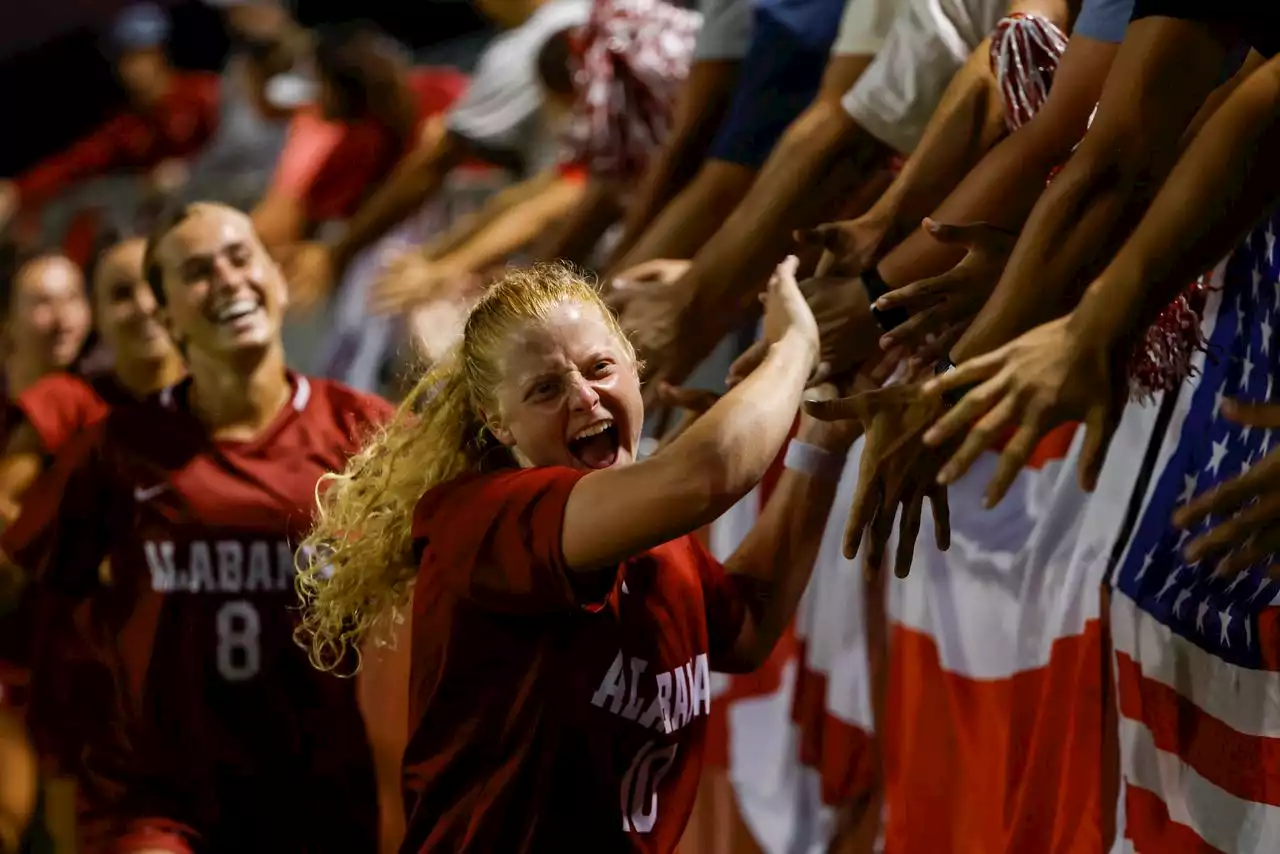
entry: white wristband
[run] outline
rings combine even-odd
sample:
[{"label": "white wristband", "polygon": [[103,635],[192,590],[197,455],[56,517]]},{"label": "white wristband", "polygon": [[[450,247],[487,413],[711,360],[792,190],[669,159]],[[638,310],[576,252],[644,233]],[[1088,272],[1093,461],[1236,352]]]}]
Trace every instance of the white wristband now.
[{"label": "white wristband", "polygon": [[811,477],[823,479],[839,479],[844,470],[845,456],[831,452],[817,446],[795,439],[790,439],[784,459],[784,467]]}]

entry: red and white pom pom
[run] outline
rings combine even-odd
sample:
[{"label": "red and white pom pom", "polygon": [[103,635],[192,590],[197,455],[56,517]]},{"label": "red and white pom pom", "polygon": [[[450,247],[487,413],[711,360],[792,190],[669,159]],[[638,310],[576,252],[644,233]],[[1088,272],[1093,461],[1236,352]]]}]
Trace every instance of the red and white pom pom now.
[{"label": "red and white pom pom", "polygon": [[1201,276],[1163,310],[1146,332],[1143,340],[1132,353],[1128,367],[1130,392],[1130,399],[1136,402],[1147,402],[1158,393],[1173,390],[1193,374],[1192,360],[1196,352],[1204,349],[1205,343],[1201,328],[1201,319],[1206,301],[1208,287],[1205,276]]},{"label": "red and white pom pom", "polygon": [[1011,132],[1016,130],[1030,120],[1045,102],[1061,57],[1066,48],[1067,36],[1052,22],[1035,14],[1013,13],[999,22],[993,35],[990,53],[991,68],[999,83],[1004,100],[1006,123]]}]

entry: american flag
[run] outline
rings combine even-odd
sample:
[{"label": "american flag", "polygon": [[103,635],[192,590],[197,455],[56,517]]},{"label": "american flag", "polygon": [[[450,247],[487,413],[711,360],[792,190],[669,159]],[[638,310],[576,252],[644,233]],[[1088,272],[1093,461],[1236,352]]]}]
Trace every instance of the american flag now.
[{"label": "american flag", "polygon": [[1280,320],[1280,254],[1276,249],[1279,215],[1258,226],[1228,259],[1206,322],[1208,349],[1201,374],[1182,389],[1181,419],[1174,417],[1151,491],[1115,577],[1111,607],[1125,824],[1118,847],[1139,852],[1222,851],[1229,852],[1280,852],[1280,606],[1280,583],[1267,578],[1266,570],[1276,557],[1232,578],[1217,576],[1212,559],[1189,564],[1182,555],[1183,546],[1221,519],[1208,519],[1189,531],[1176,528],[1169,520],[1176,507],[1249,469],[1275,446],[1280,432],[1245,428],[1222,417],[1223,399],[1254,401],[1272,400],[1280,358],[1274,327]]}]

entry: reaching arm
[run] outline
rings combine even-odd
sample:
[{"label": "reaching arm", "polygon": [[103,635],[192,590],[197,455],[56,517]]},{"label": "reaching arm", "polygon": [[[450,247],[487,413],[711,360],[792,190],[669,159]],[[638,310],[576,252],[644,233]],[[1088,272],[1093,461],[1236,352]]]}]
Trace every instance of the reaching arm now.
[{"label": "reaching arm", "polygon": [[[940,223],[962,224],[983,222],[1017,233],[1040,196],[1053,169],[1067,159],[1071,150],[1085,132],[1119,45],[1074,35],[1064,53],[1046,102],[1033,118],[990,151],[931,215]],[[917,217],[908,234],[876,267],[888,286],[895,287],[943,273],[960,260],[965,249],[935,241],[920,229]]]},{"label": "reaching arm", "polygon": [[951,353],[957,362],[992,350],[1028,329],[1062,314],[1080,293],[1073,287],[1116,250],[1174,162],[1181,135],[1219,79],[1227,51],[1219,37],[1203,24],[1168,18],[1145,18],[1131,24],[1107,80],[1094,122],[1079,147],[1033,210],[993,295]]},{"label": "reaching arm", "polygon": [[473,235],[460,246],[437,260],[436,264],[461,273],[480,272],[530,244],[554,222],[568,215],[583,198],[585,186],[578,180],[556,177],[538,193],[510,207]]},{"label": "reaching arm", "polygon": [[43,467],[45,451],[35,430],[28,423],[24,422],[11,432],[0,462],[0,524],[7,525],[17,518],[20,511],[20,503],[22,496],[39,475]]},{"label": "reaching arm", "polygon": [[1280,56],[1268,62],[1243,82],[1208,122],[1185,151],[1136,229],[1112,262],[1087,291],[1075,313],[1078,320],[1110,341],[1135,341],[1164,306],[1185,288],[1190,278],[1225,256],[1254,225],[1280,202],[1280,166],[1273,153],[1280,150]]},{"label": "reaching arm", "polygon": [[949,84],[920,141],[891,185],[865,216],[881,222],[886,234],[884,246],[891,246],[918,227],[920,220],[951,191],[973,165],[1006,131],[1002,102],[998,84],[990,69],[991,40],[990,36],[982,41]]},{"label": "reaching arm", "polygon": [[[753,670],[767,659],[793,617],[810,578],[822,541],[848,450],[861,429],[853,423],[833,424],[802,415],[795,440],[819,450],[820,458],[810,472],[788,465],[774,488],[762,516],[724,566],[730,575],[751,582],[739,588],[752,592],[747,609],[748,617],[734,647],[733,663],[743,670]],[[865,379],[858,384],[861,391],[874,387]],[[724,670],[723,662],[716,669]]]},{"label": "reaching arm", "polygon": [[122,139],[129,131],[132,121],[129,116],[120,116],[110,120],[65,150],[44,159],[14,181],[22,207],[38,207],[78,183],[103,174],[118,165],[123,157]]},{"label": "reaching arm", "polygon": [[542,260],[563,259],[579,265],[586,265],[592,258],[593,251],[604,235],[621,217],[623,209],[619,200],[624,191],[617,182],[590,177],[585,185],[581,199],[561,222],[552,225],[532,249],[534,257]]},{"label": "reaching arm", "polygon": [[612,252],[608,267],[616,266],[645,231],[657,215],[695,175],[707,152],[726,110],[737,78],[740,62],[729,60],[695,62],[676,103],[674,125],[661,150],[651,161],[626,211],[622,238]]},{"label": "reaching arm", "polygon": [[301,201],[274,189],[270,189],[250,213],[256,232],[268,250],[274,254],[278,253],[302,239],[309,226],[304,206]]},{"label": "reaching arm", "polygon": [[340,271],[362,250],[413,213],[438,192],[448,174],[470,153],[471,146],[464,138],[452,132],[445,132],[434,140],[411,151],[348,221],[345,235],[333,248],[333,266]]},{"label": "reaching arm", "polygon": [[1094,122],[1082,143],[1033,210],[993,295],[951,353],[957,362],[988,351],[1068,309],[1079,292],[1073,287],[1119,246],[1175,160],[1181,135],[1218,81],[1226,54],[1223,42],[1205,25],[1157,16],[1132,22],[1107,80]]},{"label": "reaching arm", "polygon": [[[906,236],[916,231],[921,219],[946,199],[978,161],[1007,133],[1006,111],[1000,83],[991,67],[992,37],[988,36],[976,48],[948,85],[918,144],[907,159],[897,177],[863,218],[884,230],[883,249],[890,249]],[[1036,14],[1065,30],[1068,24],[1068,5],[1057,0],[1013,0],[1008,13]],[[1056,74],[1053,89],[1059,85]]]},{"label": "reaching arm", "polygon": [[4,774],[0,775],[0,854],[15,854],[22,850],[23,837],[36,809],[38,785],[37,760],[24,727],[8,710],[0,709],[0,768],[4,768]]},{"label": "reaching arm", "polygon": [[523,181],[503,189],[491,197],[476,213],[463,217],[441,235],[427,242],[423,248],[423,254],[430,260],[434,261],[445,257],[465,244],[512,208],[542,193],[558,179],[555,169],[546,169]]}]

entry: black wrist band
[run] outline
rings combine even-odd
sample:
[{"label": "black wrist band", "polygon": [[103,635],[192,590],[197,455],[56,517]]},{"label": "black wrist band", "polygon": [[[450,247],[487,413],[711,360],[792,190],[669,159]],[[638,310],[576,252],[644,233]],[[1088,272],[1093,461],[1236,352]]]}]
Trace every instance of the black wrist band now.
[{"label": "black wrist band", "polygon": [[875,308],[875,304],[878,299],[888,293],[889,289],[877,269],[873,266],[864,271],[861,275],[861,279],[867,292],[871,307],[871,314],[884,332],[889,332],[906,321],[910,315],[902,308],[883,310]]}]

